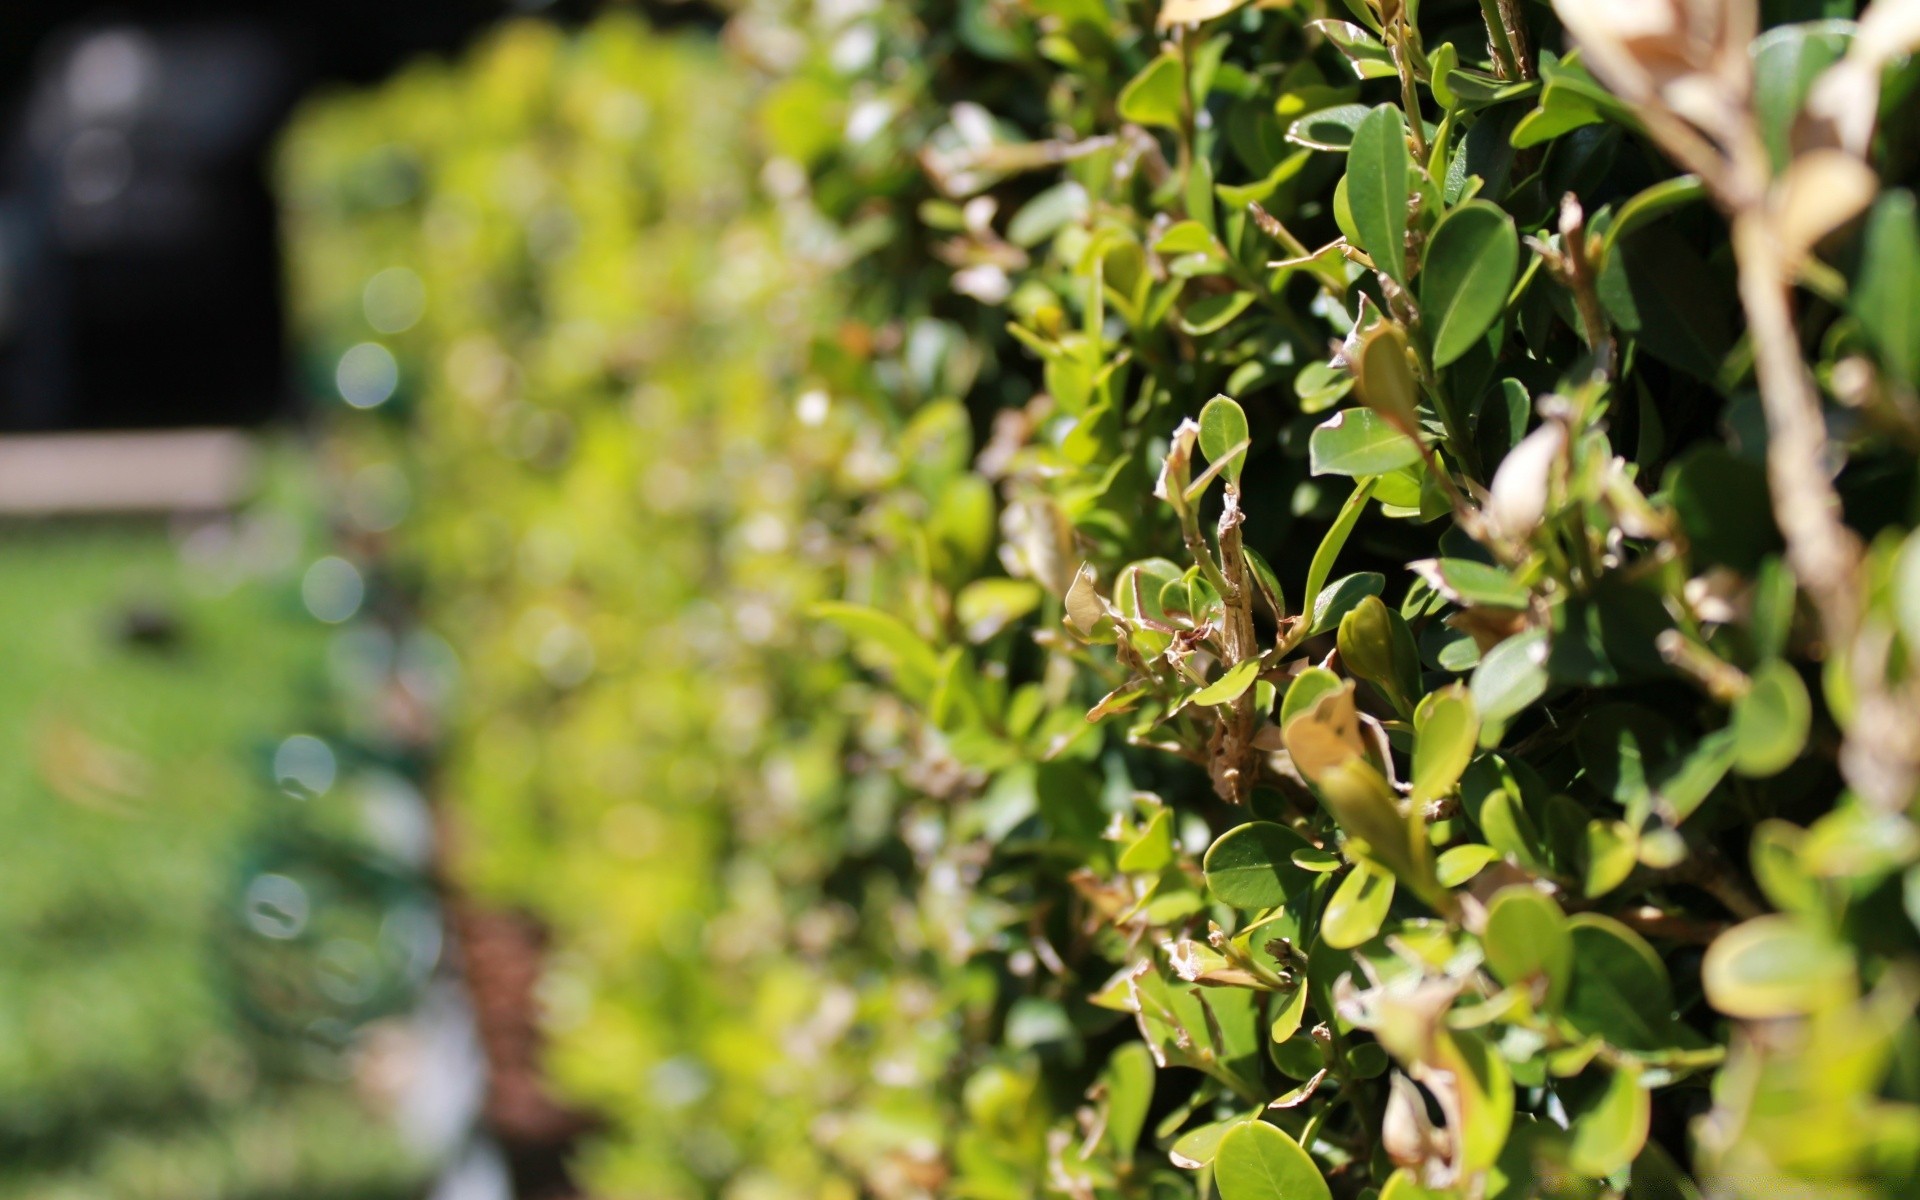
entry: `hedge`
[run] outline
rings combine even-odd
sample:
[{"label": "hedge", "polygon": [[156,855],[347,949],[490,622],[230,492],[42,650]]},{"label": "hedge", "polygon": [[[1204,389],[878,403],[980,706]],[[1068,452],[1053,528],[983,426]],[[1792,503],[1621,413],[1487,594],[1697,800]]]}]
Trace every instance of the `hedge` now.
[{"label": "hedge", "polygon": [[466,665],[464,714],[443,753],[460,884],[541,915],[555,935],[546,992],[553,1078],[606,1122],[581,1167],[601,1195],[1092,1197],[1906,1196],[1920,1186],[1920,833],[1912,823],[1919,762],[1920,538],[1913,537],[1920,331],[1915,5],[1720,0],[1110,4],[1099,0],[790,6],[766,0],[735,11],[719,49],[610,16],[575,36],[518,24],[469,56],[312,109],[289,143],[285,176],[304,323],[347,399],[385,415],[350,426],[345,457],[404,463],[416,506],[391,552]]}]

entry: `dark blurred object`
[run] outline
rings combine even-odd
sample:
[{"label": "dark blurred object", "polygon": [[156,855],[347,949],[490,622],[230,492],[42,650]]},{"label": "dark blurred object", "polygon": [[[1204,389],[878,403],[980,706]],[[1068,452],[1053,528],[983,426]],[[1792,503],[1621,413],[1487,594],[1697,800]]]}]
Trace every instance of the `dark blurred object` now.
[{"label": "dark blurred object", "polygon": [[279,287],[273,202],[260,169],[261,153],[292,93],[287,64],[270,32],[238,25],[149,30],[117,24],[58,37],[50,45],[15,133],[19,187],[14,213],[8,360],[0,419],[10,429],[83,429],[250,423],[271,415],[281,394]]},{"label": "dark blurred object", "polygon": [[286,0],[245,4],[187,0],[109,5],[60,0],[0,0],[0,430],[88,430],[261,423],[288,411],[275,214],[265,159],[277,128],[298,96],[317,81],[376,78],[413,54],[454,48],[483,23],[520,10],[570,17],[590,4],[515,4],[507,0]]},{"label": "dark blurred object", "polygon": [[118,615],[114,630],[117,640],[123,644],[150,650],[174,650],[181,644],[182,626],[177,612],[161,603],[150,601],[138,601],[125,606]]}]

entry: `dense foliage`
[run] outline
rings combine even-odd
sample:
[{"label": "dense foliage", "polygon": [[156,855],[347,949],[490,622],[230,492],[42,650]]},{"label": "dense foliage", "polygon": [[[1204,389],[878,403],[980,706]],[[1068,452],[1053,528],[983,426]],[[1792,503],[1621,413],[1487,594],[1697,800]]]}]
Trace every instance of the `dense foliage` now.
[{"label": "dense foliage", "polygon": [[1914,4],[1701,1],[1268,4],[1199,0],[789,6],[745,3],[718,50],[610,19],[575,37],[518,25],[470,57],[316,109],[293,137],[286,175],[305,321],[347,401],[382,411],[347,440],[362,480],[413,494],[393,549],[466,666],[465,711],[445,755],[461,882],[542,915],[556,935],[547,993],[555,1078],[610,1120],[586,1167],[604,1194],[1319,1197],[1904,1196],[1920,1186],[1919,831],[1920,537],[1913,537],[1920,311]]}]

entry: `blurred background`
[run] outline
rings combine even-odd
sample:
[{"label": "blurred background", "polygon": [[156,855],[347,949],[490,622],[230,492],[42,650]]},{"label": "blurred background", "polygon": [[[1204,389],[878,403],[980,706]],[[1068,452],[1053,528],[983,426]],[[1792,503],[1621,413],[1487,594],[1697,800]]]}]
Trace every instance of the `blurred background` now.
[{"label": "blurred background", "polygon": [[[521,915],[452,901],[440,873],[437,823],[426,797],[458,658],[378,572],[376,537],[407,510],[407,480],[390,460],[364,463],[343,489],[313,409],[381,403],[380,363],[327,360],[305,372],[291,331],[273,153],[294,111],[327,89],[374,85],[420,55],[454,55],[498,20],[532,13],[565,28],[596,6],[461,0],[278,0],[274,3],[8,1],[0,19],[0,671],[0,1040],[0,1198],[498,1199],[572,1194],[563,1152],[582,1122],[547,1098],[535,1072],[532,1010],[541,932]],[[418,275],[389,276],[383,329],[404,329]]]}]

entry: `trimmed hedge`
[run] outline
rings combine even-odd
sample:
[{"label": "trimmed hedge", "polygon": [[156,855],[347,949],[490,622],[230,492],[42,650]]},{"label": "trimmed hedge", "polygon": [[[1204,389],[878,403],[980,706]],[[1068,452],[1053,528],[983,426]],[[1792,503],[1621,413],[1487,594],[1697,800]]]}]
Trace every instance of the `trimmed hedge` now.
[{"label": "trimmed hedge", "polygon": [[405,463],[416,506],[393,551],[467,666],[464,715],[445,753],[462,883],[542,915],[556,935],[547,993],[555,1080],[609,1120],[583,1165],[606,1195],[1423,1197],[1907,1195],[1920,1185],[1915,684],[1920,602],[1913,520],[1920,329],[1913,6],[1802,3],[1753,4],[1409,3],[882,3],[741,8],[717,51],[610,18],[575,36],[514,25],[469,57],[312,110],[290,141],[286,175],[303,316],[346,395],[393,418],[356,424],[346,455]]}]

